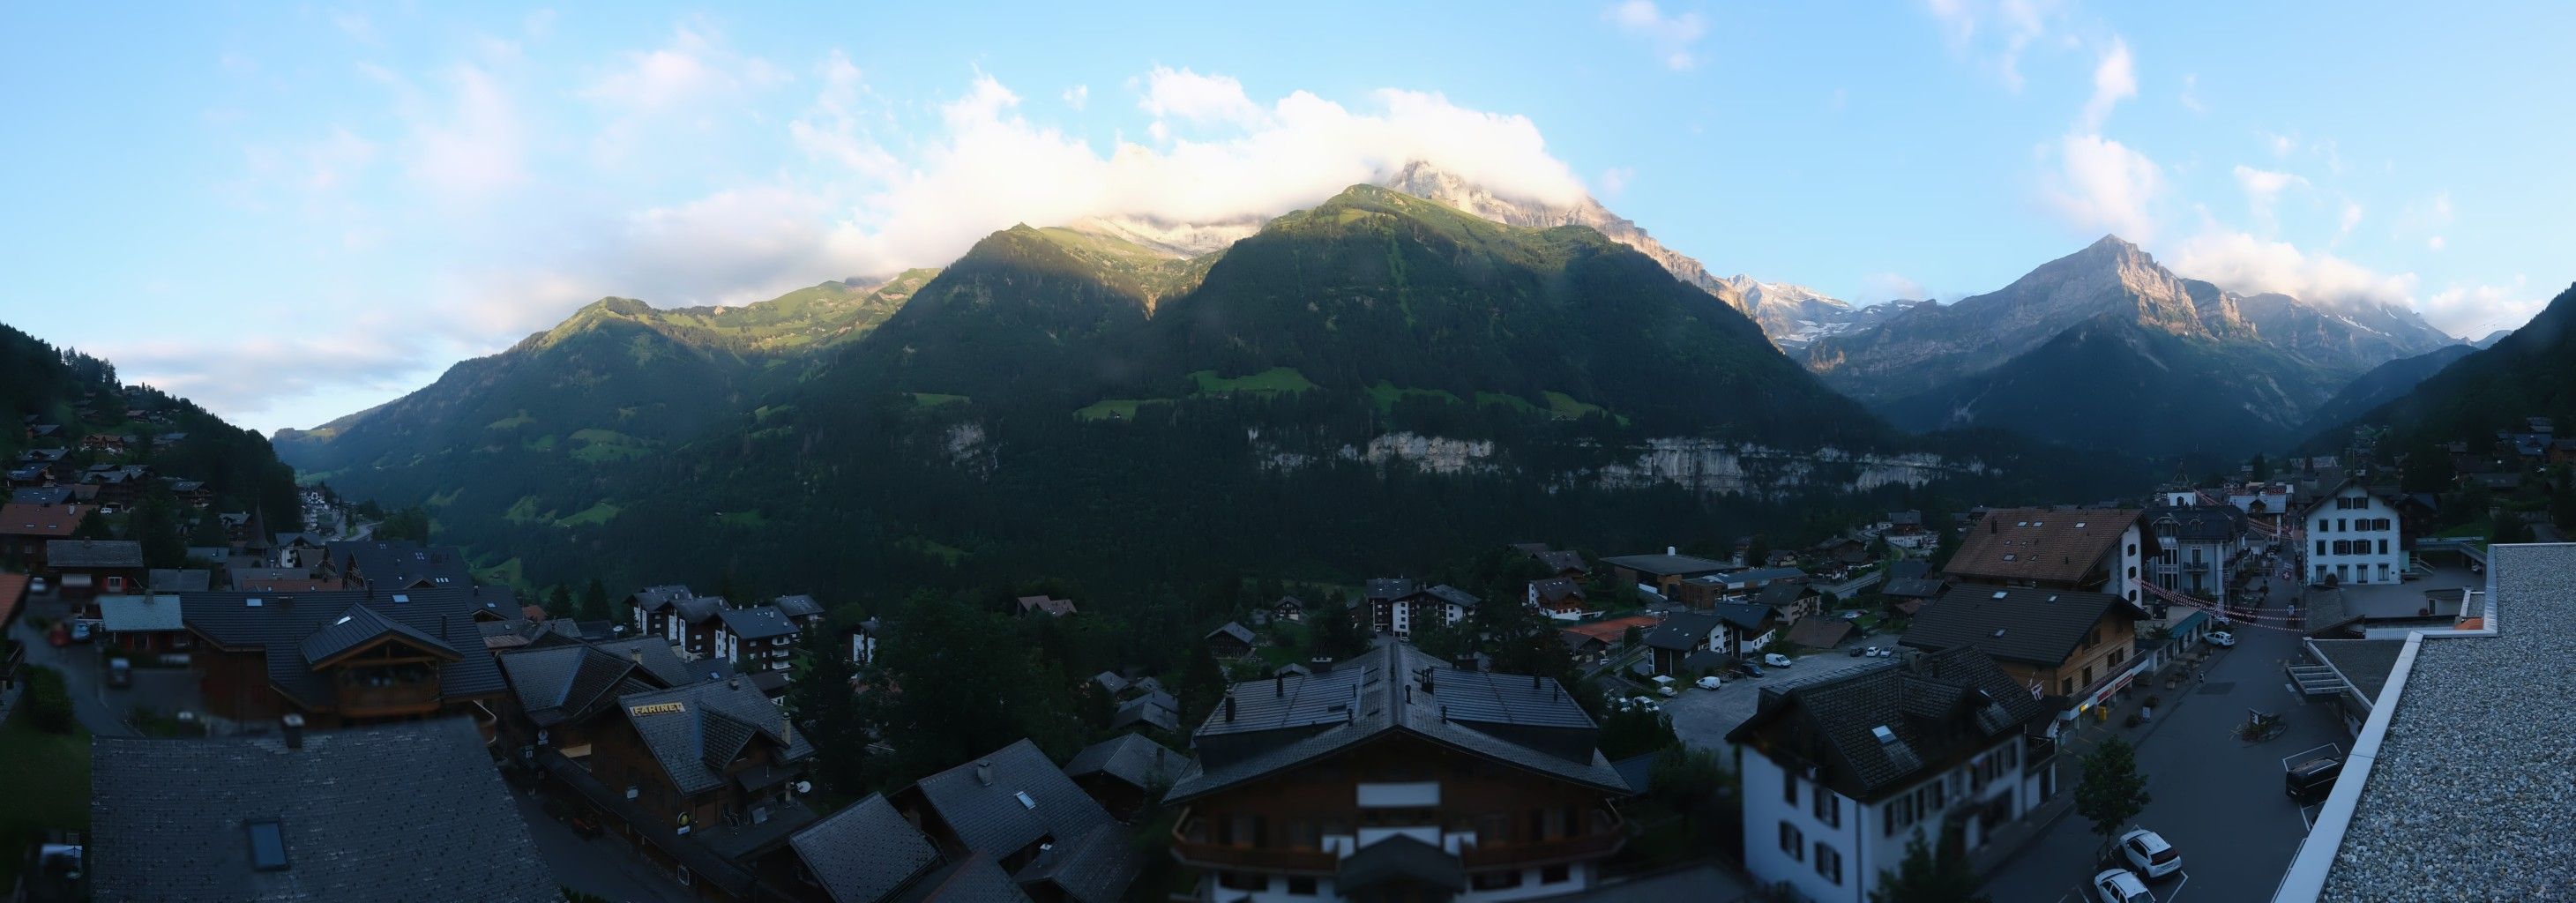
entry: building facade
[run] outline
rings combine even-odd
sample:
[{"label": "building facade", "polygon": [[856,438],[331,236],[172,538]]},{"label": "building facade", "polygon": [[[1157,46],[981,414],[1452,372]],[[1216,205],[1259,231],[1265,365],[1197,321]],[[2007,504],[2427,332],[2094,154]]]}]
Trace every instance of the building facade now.
[{"label": "building facade", "polygon": [[2346,482],[2323,494],[2301,514],[2307,538],[2305,575],[2311,583],[2375,584],[2401,582],[2408,561],[2399,511],[2355,482]]}]

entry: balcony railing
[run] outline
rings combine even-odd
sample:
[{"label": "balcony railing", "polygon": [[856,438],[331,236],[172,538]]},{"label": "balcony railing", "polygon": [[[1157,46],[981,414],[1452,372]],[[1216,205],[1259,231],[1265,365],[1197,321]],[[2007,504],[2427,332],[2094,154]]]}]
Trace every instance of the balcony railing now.
[{"label": "balcony railing", "polygon": [[1474,846],[1463,850],[1460,857],[1463,866],[1469,870],[1513,865],[1534,866],[1602,857],[1616,852],[1624,842],[1624,835],[1614,827],[1607,832],[1533,843]]},{"label": "balcony railing", "polygon": [[1291,872],[1320,875],[1332,874],[1338,867],[1339,857],[1326,851],[1239,847],[1222,844],[1176,840],[1172,847],[1175,858],[1185,864],[1202,868],[1235,869],[1271,872]]}]

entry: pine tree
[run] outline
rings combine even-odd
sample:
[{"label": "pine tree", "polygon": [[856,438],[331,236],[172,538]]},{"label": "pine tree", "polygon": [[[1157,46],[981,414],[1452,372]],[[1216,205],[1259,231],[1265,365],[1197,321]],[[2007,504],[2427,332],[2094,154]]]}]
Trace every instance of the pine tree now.
[{"label": "pine tree", "polygon": [[574,613],[572,595],[568,587],[562,584],[555,584],[546,595],[543,606],[548,615],[555,618],[567,617]]},{"label": "pine tree", "polygon": [[856,799],[867,791],[872,768],[867,751],[869,737],[864,710],[852,685],[857,673],[828,631],[812,631],[805,637],[785,700],[789,713],[816,750],[814,775],[834,799]]},{"label": "pine tree", "polygon": [[2093,823],[2094,832],[2108,839],[2119,833],[2152,799],[2146,788],[2146,777],[2137,771],[2132,746],[2114,734],[2082,759],[2083,778],[2075,791],[2075,811]]},{"label": "pine tree", "polygon": [[1880,881],[1870,894],[1870,903],[1988,903],[1990,898],[1977,892],[1979,879],[1963,857],[1941,855],[1940,851],[1954,848],[1957,843],[1956,828],[1945,824],[1937,845],[1929,842],[1919,826],[1908,841],[1903,859],[1896,867],[1882,871]]},{"label": "pine tree", "polygon": [[593,576],[588,582],[580,598],[579,604],[575,611],[578,620],[587,620],[594,621],[611,619],[612,615],[609,606],[608,594],[600,578]]}]

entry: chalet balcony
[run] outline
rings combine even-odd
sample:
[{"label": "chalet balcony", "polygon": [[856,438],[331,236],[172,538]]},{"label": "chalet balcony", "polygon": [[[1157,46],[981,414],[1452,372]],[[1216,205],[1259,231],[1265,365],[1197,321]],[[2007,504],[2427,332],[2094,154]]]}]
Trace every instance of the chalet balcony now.
[{"label": "chalet balcony", "polygon": [[2057,753],[2058,743],[2055,738],[2040,736],[2026,736],[2022,759],[2025,773],[2037,770],[2048,763]]},{"label": "chalet balcony", "polygon": [[439,684],[435,680],[418,683],[395,683],[380,685],[343,685],[336,690],[339,713],[344,717],[357,718],[398,715],[434,711],[441,703]]}]

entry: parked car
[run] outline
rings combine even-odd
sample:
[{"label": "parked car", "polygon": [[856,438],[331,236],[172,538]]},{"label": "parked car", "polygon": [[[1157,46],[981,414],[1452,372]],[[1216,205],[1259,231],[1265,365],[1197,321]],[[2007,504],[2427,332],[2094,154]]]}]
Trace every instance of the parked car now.
[{"label": "parked car", "polygon": [[1742,662],[1737,665],[1737,671],[1741,676],[1749,678],[1760,678],[1764,676],[1764,672],[1761,667],[1751,662]]},{"label": "parked car", "polygon": [[1849,621],[1856,621],[1862,616],[1863,612],[1859,610],[1849,610],[1842,613],[1842,619]]},{"label": "parked car", "polygon": [[1855,646],[1849,652],[1850,657],[1864,657],[1871,654],[1871,650],[1867,648]]},{"label": "parked car", "polygon": [[93,639],[94,627],[90,621],[76,619],[70,622],[70,628],[69,639],[75,643],[87,643]]},{"label": "parked car", "polygon": [[2155,899],[2150,893],[2143,882],[2133,873],[2125,869],[2114,868],[2098,873],[2091,884],[2095,896],[2099,903],[2155,903]]},{"label": "parked car", "polygon": [[1695,684],[1700,688],[1706,690],[1717,690],[1723,685],[1720,678],[1714,675],[1700,677]]},{"label": "parked car", "polygon": [[2222,648],[2231,648],[2237,643],[2231,632],[2217,631],[2206,635],[2205,642],[2210,646]]},{"label": "parked car", "polygon": [[2302,762],[2290,767],[2285,774],[2285,793],[2295,801],[2303,805],[2320,801],[2330,794],[2343,764],[2339,758],[2323,757]]},{"label": "parked car", "polygon": [[130,659],[114,658],[108,661],[106,676],[107,687],[116,688],[126,688],[132,685],[133,677]]},{"label": "parked car", "polygon": [[45,577],[32,577],[28,585],[28,593],[39,595],[47,593],[51,587]]},{"label": "parked car", "polygon": [[2134,829],[2119,836],[2119,847],[2122,855],[2138,873],[2151,880],[2171,875],[2182,869],[2182,857],[2178,850],[2167,842],[2158,833],[2145,829]]},{"label": "parked car", "polygon": [[1793,660],[1784,654],[1776,653],[1769,653],[1764,656],[1764,664],[1774,667],[1787,668],[1793,666]]},{"label": "parked car", "polygon": [[1660,675],[1653,678],[1658,694],[1667,697],[1676,696],[1675,679],[1667,675]]}]

